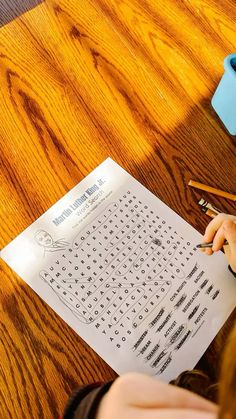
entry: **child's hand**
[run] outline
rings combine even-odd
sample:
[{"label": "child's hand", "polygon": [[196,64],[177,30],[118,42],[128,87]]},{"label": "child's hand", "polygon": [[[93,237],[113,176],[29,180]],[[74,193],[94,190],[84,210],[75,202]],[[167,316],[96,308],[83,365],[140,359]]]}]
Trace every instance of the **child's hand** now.
[{"label": "child's hand", "polygon": [[210,222],[206,229],[203,239],[205,243],[213,242],[213,247],[204,249],[206,254],[210,255],[215,252],[221,249],[225,240],[227,240],[229,244],[224,246],[224,251],[229,264],[234,272],[236,272],[236,216],[225,214],[219,214]]},{"label": "child's hand", "polygon": [[217,406],[201,397],[189,391],[160,382],[153,378],[143,374],[133,373],[128,373],[120,377],[115,381],[106,395],[101,400],[96,419],[175,419],[217,419]]}]

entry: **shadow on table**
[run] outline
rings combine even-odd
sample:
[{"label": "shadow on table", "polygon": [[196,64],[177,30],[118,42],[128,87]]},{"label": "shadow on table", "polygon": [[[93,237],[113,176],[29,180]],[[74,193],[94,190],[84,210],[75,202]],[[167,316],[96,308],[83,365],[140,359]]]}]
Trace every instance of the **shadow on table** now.
[{"label": "shadow on table", "polygon": [[34,8],[43,2],[45,0],[0,0],[0,28],[11,21],[28,11]]},{"label": "shadow on table", "polygon": [[148,158],[131,165],[133,174],[140,182],[200,232],[203,233],[209,218],[200,212],[197,203],[201,197],[209,201],[223,212],[235,213],[235,206],[233,202],[205,192],[188,187],[188,183],[190,179],[233,193],[235,192],[235,177],[236,173],[234,161],[236,156],[235,150],[236,139],[227,132],[211,105],[211,97],[206,97],[194,106],[190,108],[185,118],[178,124],[165,132],[157,120],[150,128],[150,134],[145,133],[151,143],[152,151]]},{"label": "shadow on table", "polygon": [[[167,132],[163,131],[157,122],[152,128],[149,137],[152,143],[152,152],[146,159],[132,166],[133,174],[140,182],[201,233],[203,233],[210,219],[206,214],[202,213],[197,203],[201,197],[210,202],[223,212],[236,214],[235,206],[233,202],[199,190],[188,187],[188,181],[192,179],[232,193],[235,193],[235,139],[226,130],[211,106],[211,97],[206,97],[190,109],[184,120]],[[196,367],[207,373],[213,381],[218,380],[222,354],[228,334],[233,326],[236,312],[235,310],[229,318],[198,363]]]}]

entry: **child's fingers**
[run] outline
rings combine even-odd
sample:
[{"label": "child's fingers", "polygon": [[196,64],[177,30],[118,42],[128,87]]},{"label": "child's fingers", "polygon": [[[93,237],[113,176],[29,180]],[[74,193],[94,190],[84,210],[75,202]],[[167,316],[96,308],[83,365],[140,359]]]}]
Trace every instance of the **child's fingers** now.
[{"label": "child's fingers", "polygon": [[213,252],[212,248],[206,248],[206,252],[204,253],[208,256],[210,256],[214,253]]},{"label": "child's fingers", "polygon": [[225,254],[227,258],[230,265],[234,272],[236,272],[236,222],[230,221],[228,221],[224,223],[224,231],[225,237],[229,244],[225,246],[224,245]]},{"label": "child's fingers", "polygon": [[[203,252],[207,255],[210,255],[214,252],[218,251],[224,247],[225,255],[230,265],[234,272],[236,272],[236,216],[225,214],[219,214],[210,222],[206,229],[205,233],[203,237],[203,242],[208,243],[213,242],[213,248],[205,248]],[[226,239],[228,241],[228,245],[223,246]]]},{"label": "child's fingers", "polygon": [[228,245],[232,254],[235,254],[235,259],[236,257],[236,223],[233,221],[229,220],[225,220],[215,235],[212,249],[213,251],[217,251],[221,249],[223,246],[225,240],[227,240],[229,244]]},{"label": "child's fingers", "polygon": [[201,251],[201,252],[208,256],[212,255],[213,253],[212,248],[203,248],[199,250]]},{"label": "child's fingers", "polygon": [[216,233],[213,242],[213,246],[212,248],[213,252],[220,251],[218,250],[222,249],[225,240],[226,240],[224,227],[224,223],[223,223]]},{"label": "child's fingers", "polygon": [[227,216],[226,214],[219,214],[210,222],[206,228],[205,233],[203,237],[203,241],[207,243],[213,241],[215,234],[216,233]]},{"label": "child's fingers", "polygon": [[225,238],[228,242],[233,253],[236,255],[236,221],[227,220],[223,223],[222,227],[224,231],[224,234]]},{"label": "child's fingers", "polygon": [[231,215],[222,213],[220,214],[219,214],[210,222],[206,228],[205,233],[203,237],[204,242],[208,243],[209,242],[213,241],[214,237],[216,233],[224,222],[227,221],[231,221],[236,222],[236,216]]},{"label": "child's fingers", "polygon": [[[133,419],[138,417],[140,419],[187,419],[191,418],[192,419],[217,419],[218,416],[216,412],[199,412],[198,410],[190,409],[141,409],[137,410],[134,410],[132,413],[132,409],[130,413],[129,419]],[[128,416],[124,416],[127,417],[128,419]]]},{"label": "child's fingers", "polygon": [[175,409],[173,408],[203,410],[207,412],[216,412],[216,405],[208,401],[189,391],[161,382],[160,382],[153,378],[142,374],[134,373],[129,373],[117,379],[111,388],[110,393],[113,391],[113,397],[120,399],[128,406],[152,409],[157,408],[168,408]]}]

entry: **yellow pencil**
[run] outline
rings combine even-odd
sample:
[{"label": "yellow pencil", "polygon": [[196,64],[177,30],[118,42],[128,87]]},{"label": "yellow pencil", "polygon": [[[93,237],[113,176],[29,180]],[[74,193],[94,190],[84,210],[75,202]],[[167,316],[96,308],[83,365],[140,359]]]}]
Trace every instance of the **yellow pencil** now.
[{"label": "yellow pencil", "polygon": [[229,199],[233,201],[236,201],[236,195],[217,189],[201,183],[191,180],[190,180],[188,184],[188,185],[198,189],[203,190],[210,193]]}]

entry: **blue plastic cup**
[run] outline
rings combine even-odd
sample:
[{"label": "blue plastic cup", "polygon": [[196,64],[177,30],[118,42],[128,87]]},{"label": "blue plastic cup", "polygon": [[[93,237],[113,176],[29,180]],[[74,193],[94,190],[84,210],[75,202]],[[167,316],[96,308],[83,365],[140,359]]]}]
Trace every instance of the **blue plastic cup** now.
[{"label": "blue plastic cup", "polygon": [[224,63],[225,72],[216,90],[211,102],[214,109],[231,135],[236,135],[236,53],[230,55],[225,58]]}]

